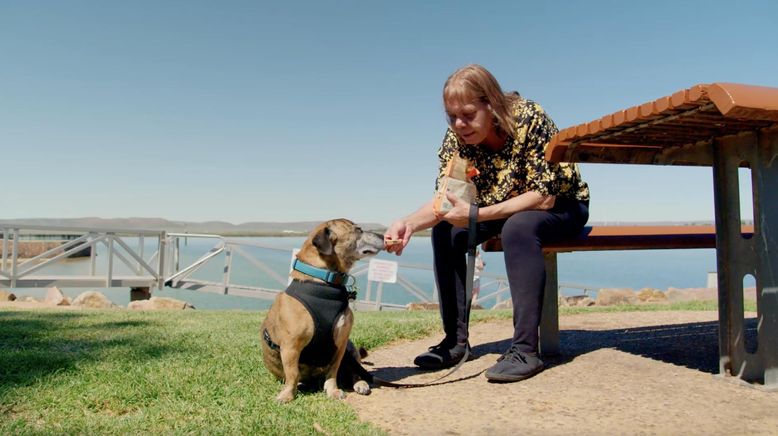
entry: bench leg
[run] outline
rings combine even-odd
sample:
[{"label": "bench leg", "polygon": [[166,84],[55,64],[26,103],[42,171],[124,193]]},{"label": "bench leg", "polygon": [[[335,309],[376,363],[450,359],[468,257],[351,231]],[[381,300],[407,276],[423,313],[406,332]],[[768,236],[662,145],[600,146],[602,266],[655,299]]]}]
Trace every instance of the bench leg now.
[{"label": "bench leg", "polygon": [[[778,390],[778,273],[778,258],[775,254],[778,247],[778,233],[774,226],[778,217],[778,192],[774,189],[778,181],[778,133],[766,133],[758,136],[742,136],[717,142],[714,151],[714,191],[716,203],[717,261],[718,268],[720,373],[741,378],[748,381],[762,381],[765,388]],[[741,199],[745,201],[752,201],[755,221],[753,238],[746,239],[741,236],[739,209],[740,205],[738,178],[738,168],[741,161],[747,161],[751,170],[753,199]],[[743,279],[747,273],[756,277],[757,329],[757,350],[746,350],[745,339],[743,291]]]},{"label": "bench leg", "polygon": [[542,356],[547,356],[559,354],[559,332],[558,309],[558,286],[557,263],[557,255],[554,251],[550,253],[544,253],[546,276],[541,317],[539,329],[539,350]]}]

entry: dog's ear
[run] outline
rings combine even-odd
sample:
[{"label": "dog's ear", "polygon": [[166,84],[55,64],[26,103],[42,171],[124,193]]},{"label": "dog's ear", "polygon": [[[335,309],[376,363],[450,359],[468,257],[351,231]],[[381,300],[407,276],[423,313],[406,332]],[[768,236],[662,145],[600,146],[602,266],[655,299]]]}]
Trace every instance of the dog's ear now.
[{"label": "dog's ear", "polygon": [[333,254],[333,245],[330,239],[331,230],[327,227],[323,227],[313,238],[312,243],[316,247],[320,254],[328,256]]}]

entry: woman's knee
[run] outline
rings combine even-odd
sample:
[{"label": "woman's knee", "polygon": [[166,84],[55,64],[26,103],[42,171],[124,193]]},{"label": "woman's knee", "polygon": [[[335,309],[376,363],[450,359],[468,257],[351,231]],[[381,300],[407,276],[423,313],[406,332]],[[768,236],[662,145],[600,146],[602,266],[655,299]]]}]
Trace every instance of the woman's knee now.
[{"label": "woman's knee", "polygon": [[444,221],[442,221],[431,228],[431,233],[432,243],[436,243],[439,241],[449,241],[451,237],[451,231],[453,227],[452,225]]},{"label": "woman's knee", "polygon": [[542,212],[537,211],[518,212],[507,220],[503,227],[501,237],[504,247],[509,246],[513,247],[516,246],[539,245],[540,241],[539,235],[542,222],[543,222]]},{"label": "woman's knee", "polygon": [[444,247],[449,250],[456,252],[465,252],[467,249],[467,244],[468,240],[467,236],[467,232],[463,229],[455,227],[448,222],[442,221],[434,226],[431,233],[433,248]]}]

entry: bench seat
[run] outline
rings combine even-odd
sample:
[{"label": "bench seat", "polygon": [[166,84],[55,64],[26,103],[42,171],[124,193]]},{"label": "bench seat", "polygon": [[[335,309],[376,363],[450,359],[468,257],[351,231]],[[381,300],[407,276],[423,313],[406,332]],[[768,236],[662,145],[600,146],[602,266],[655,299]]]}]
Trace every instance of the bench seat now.
[{"label": "bench seat", "polygon": [[[546,281],[543,302],[543,308],[539,330],[540,338],[540,352],[545,355],[551,355],[559,353],[558,286],[557,252],[625,250],[686,249],[716,248],[716,231],[713,225],[633,226],[604,225],[606,226],[587,226],[575,237],[547,243],[543,248],[546,271]],[[488,252],[502,251],[501,238],[497,236],[482,243],[482,250]],[[743,226],[741,232],[744,238],[750,238],[753,234],[753,226]]]}]

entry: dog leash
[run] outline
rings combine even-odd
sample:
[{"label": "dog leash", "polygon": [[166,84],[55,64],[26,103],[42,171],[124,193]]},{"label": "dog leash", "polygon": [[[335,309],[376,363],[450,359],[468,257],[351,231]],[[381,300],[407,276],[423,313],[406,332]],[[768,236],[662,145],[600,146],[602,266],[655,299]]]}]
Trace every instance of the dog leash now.
[{"label": "dog leash", "polygon": [[[467,267],[465,287],[465,315],[468,325],[470,315],[473,286],[477,239],[477,221],[478,207],[475,203],[471,203],[469,211],[468,240]],[[413,388],[440,385],[465,380],[476,377],[486,370],[483,370],[471,375],[452,380],[441,382],[440,380],[445,379],[460,369],[470,356],[470,347],[466,345],[464,354],[455,367],[443,375],[434,380],[424,383],[397,383],[386,381],[371,375],[365,370],[365,374],[375,383],[384,386],[398,388]]]}]

